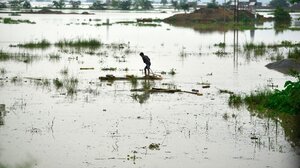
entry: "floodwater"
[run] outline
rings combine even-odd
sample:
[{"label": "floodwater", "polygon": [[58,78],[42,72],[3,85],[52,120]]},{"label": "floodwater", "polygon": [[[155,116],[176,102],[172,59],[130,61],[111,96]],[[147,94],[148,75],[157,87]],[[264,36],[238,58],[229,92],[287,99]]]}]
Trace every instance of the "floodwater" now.
[{"label": "floodwater", "polygon": [[[175,27],[161,22],[157,27],[117,24],[113,24],[119,21],[134,21],[138,18],[165,18],[174,14],[171,10],[165,13],[155,12],[131,12],[109,11],[107,12],[98,12],[94,15],[35,15],[27,14],[12,17],[2,13],[0,17],[11,17],[15,19],[29,19],[37,24],[0,24],[0,47],[3,52],[16,53],[26,53],[32,56],[30,61],[15,59],[1,60],[0,67],[4,71],[1,75],[0,104],[5,104],[5,111],[1,112],[0,139],[0,167],[15,167],[19,166],[43,168],[104,167],[156,167],[160,168],[203,167],[211,168],[222,167],[251,167],[294,168],[299,167],[299,148],[289,139],[280,123],[268,118],[260,118],[250,113],[244,106],[237,109],[228,107],[229,94],[220,94],[218,89],[226,89],[236,93],[247,94],[258,89],[263,89],[272,84],[282,89],[285,81],[293,79],[276,71],[266,69],[265,64],[272,62],[270,58],[278,53],[287,54],[287,49],[269,51],[260,56],[243,52],[243,44],[251,42],[268,44],[279,43],[284,40],[299,42],[300,32],[288,30],[280,32],[270,29],[264,29],[252,31],[201,32],[188,28]],[[47,49],[25,49],[8,46],[33,41],[46,39],[53,43],[65,39],[91,39],[98,39],[106,45],[96,50],[61,48],[53,46]],[[140,81],[136,83],[125,81],[105,82],[97,79],[108,74],[119,76],[130,74],[141,76],[144,65],[138,53],[143,52],[151,58],[151,69],[158,74],[163,71],[167,72],[161,81]],[[150,94],[129,91],[133,88],[141,88],[147,84],[153,87],[176,88],[189,91],[197,88],[204,96],[181,93],[168,94],[164,93]],[[56,88],[52,82],[53,79],[67,80],[72,77],[77,78],[78,82],[75,87],[75,93],[71,94],[64,87]],[[226,42],[225,50],[213,45],[221,42]],[[43,84],[31,78],[47,79],[51,82]],[[210,83],[210,88],[202,88],[201,82]],[[113,48],[111,44],[121,44],[124,48]],[[117,71],[105,71],[101,68],[117,68]],[[221,50],[227,54],[221,56],[214,53]],[[94,26],[98,23],[108,23],[113,25]],[[175,69],[176,75],[167,74],[171,69]],[[158,148],[150,149],[149,144],[157,144]],[[94,68],[87,70],[80,70],[80,68]],[[263,26],[271,26],[271,22]],[[60,57],[50,57],[56,54]],[[61,73],[62,69],[68,72]]]}]

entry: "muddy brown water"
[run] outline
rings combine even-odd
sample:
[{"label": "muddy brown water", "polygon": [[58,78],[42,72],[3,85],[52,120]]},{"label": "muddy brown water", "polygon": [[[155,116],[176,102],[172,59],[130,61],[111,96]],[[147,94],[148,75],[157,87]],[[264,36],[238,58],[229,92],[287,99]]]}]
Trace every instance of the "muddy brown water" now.
[{"label": "muddy brown water", "polygon": [[[94,15],[24,15],[11,18],[18,19],[29,19],[37,24],[20,24],[14,25],[0,24],[0,47],[3,51],[13,53],[28,53],[34,56],[29,63],[15,59],[1,60],[0,67],[6,71],[1,73],[0,104],[5,104],[5,110],[1,110],[0,141],[0,167],[15,167],[19,165],[31,167],[55,168],[64,167],[204,167],[279,167],[294,168],[299,167],[299,148],[294,146],[279,123],[271,119],[256,117],[244,107],[237,109],[230,108],[227,103],[229,94],[219,94],[219,89],[225,89],[238,93],[245,94],[272,84],[282,88],[286,80],[293,80],[292,78],[273,70],[267,69],[265,65],[271,62],[270,57],[278,51],[269,51],[261,56],[242,52],[242,45],[248,42],[278,43],[284,40],[299,42],[299,31],[288,30],[278,33],[272,29],[249,31],[239,31],[239,52],[233,52],[234,31],[203,33],[186,28],[181,28],[162,23],[156,27],[116,24],[109,26],[94,26],[98,23],[124,21],[133,21],[137,18],[163,18],[173,15],[172,10],[166,13],[154,12],[145,13],[111,11],[107,12],[98,12]],[[53,46],[44,50],[38,49],[32,50],[8,47],[9,45],[44,39],[54,43],[63,39],[79,39],[95,38],[108,45],[93,51],[86,49],[77,50],[68,48],[62,49]],[[162,81],[140,81],[136,83],[128,81],[102,82],[97,77],[109,74],[120,76],[131,74],[142,76],[143,63],[139,55],[141,51],[150,57],[152,63],[151,68],[156,73],[164,72]],[[149,87],[177,88],[190,91],[195,88],[204,95],[198,96],[185,93],[163,94],[152,94],[129,92],[133,88]],[[75,94],[68,93],[66,86],[71,76],[79,80],[74,86]],[[220,56],[213,53],[224,50],[213,45],[225,41],[226,45],[224,51],[229,54]],[[52,81],[56,78],[64,82],[64,87],[56,88]],[[121,49],[110,47],[112,43],[122,44],[127,47]],[[101,68],[118,68],[114,71],[103,71]],[[172,76],[167,73],[174,67],[176,74]],[[202,82],[211,84],[209,88],[202,88]],[[281,49],[277,52],[285,54],[289,49]],[[35,80],[31,78],[40,78],[50,83]],[[158,145],[158,148],[148,148],[152,144]],[[59,56],[59,58],[50,58],[50,54]],[[62,69],[68,69],[66,74],[61,73]],[[2,13],[0,17],[9,17]],[[273,23],[266,23],[266,28]]]}]

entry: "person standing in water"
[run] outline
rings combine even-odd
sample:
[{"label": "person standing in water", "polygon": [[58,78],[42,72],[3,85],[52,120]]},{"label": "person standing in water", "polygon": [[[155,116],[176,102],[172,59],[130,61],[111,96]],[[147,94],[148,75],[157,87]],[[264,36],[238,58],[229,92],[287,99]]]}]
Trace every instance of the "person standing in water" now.
[{"label": "person standing in water", "polygon": [[149,76],[150,74],[150,67],[151,65],[150,58],[147,56],[143,54],[145,53],[141,52],[140,55],[142,57],[143,61],[146,65],[144,69],[145,76]]}]

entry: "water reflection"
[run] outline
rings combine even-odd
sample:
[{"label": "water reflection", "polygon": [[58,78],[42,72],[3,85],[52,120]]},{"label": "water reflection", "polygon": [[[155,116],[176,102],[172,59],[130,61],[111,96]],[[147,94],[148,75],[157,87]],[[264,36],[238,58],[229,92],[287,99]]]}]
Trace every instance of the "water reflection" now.
[{"label": "water reflection", "polygon": [[238,41],[239,35],[238,37],[239,31],[235,29],[234,32],[233,37],[234,35],[233,42],[233,57],[234,71],[236,71],[237,73],[238,69],[238,54],[239,48],[238,50],[239,45]]},{"label": "water reflection", "polygon": [[135,93],[130,96],[133,98],[133,99],[141,104],[146,103],[146,102],[150,97],[150,92],[151,88],[156,84],[152,81],[148,80],[143,80],[145,81],[141,82],[142,88],[139,90],[142,90],[142,93],[141,94]]},{"label": "water reflection", "polygon": [[0,104],[0,126],[4,125],[5,121],[4,123],[4,117],[6,116],[5,105],[6,104]]}]

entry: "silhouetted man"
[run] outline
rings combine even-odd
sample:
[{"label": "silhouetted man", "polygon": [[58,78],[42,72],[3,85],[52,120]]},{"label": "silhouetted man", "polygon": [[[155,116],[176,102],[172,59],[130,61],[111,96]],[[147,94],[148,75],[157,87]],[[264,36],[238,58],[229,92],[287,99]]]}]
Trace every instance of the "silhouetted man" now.
[{"label": "silhouetted man", "polygon": [[145,75],[145,76],[149,76],[150,74],[150,67],[151,65],[150,58],[147,56],[143,54],[145,53],[141,52],[140,55],[142,57],[143,61],[146,65],[144,69]]}]

